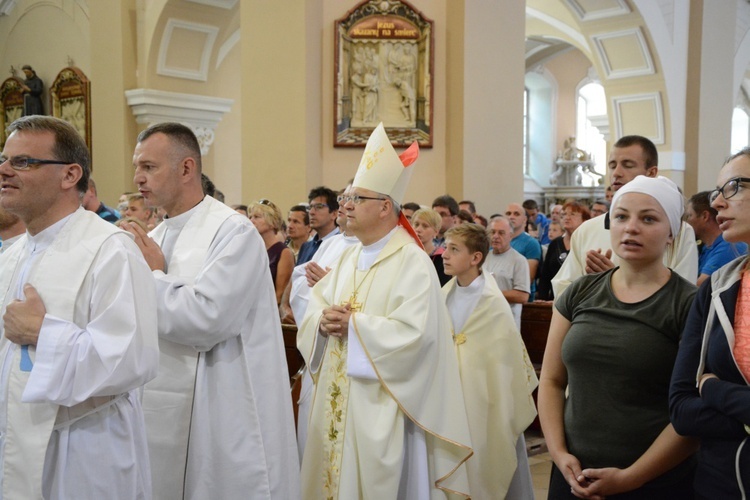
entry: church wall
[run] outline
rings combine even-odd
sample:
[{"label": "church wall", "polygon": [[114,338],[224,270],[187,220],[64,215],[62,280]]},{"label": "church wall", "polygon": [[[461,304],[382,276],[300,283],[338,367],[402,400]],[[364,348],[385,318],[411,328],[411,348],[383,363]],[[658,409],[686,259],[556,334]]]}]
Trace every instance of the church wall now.
[{"label": "church wall", "polygon": [[[579,50],[571,50],[548,61],[544,66],[554,77],[557,82],[558,88],[557,108],[555,128],[556,129],[555,152],[564,150],[564,141],[569,137],[576,135],[577,97],[576,93],[579,83],[587,76],[592,64]],[[549,165],[549,174],[554,171],[552,162],[556,159],[552,158]]]},{"label": "church wall", "polygon": [[[69,56],[85,74],[90,75],[88,13],[76,2],[60,2],[56,3],[27,1],[19,3],[9,16],[0,16],[0,82],[10,76],[9,71],[11,64],[17,69],[19,78],[25,78],[20,66],[27,64],[32,66],[45,85],[44,103],[46,112],[50,113],[48,87],[54,80],[61,69],[68,66]],[[54,19],[54,30],[49,29],[50,19]]]},{"label": "church wall", "polygon": [[226,204],[246,204],[252,200],[243,199],[241,182],[243,165],[240,145],[242,141],[242,101],[240,97],[238,81],[241,82],[241,61],[239,44],[235,46],[226,56],[220,66],[215,70],[216,88],[216,96],[234,99],[231,110],[223,116],[215,131],[215,140],[209,152],[212,161],[208,164],[204,164],[204,171],[212,180],[219,190],[224,193]]},{"label": "church wall", "polygon": [[[435,22],[435,63],[433,116],[434,130],[433,148],[427,149],[423,148],[404,200],[430,205],[435,196],[451,191],[451,186],[446,187],[446,123],[449,118],[446,113],[446,22],[446,0],[417,0],[411,2],[415,9],[421,10],[424,15]],[[335,189],[343,188],[346,182],[354,176],[364,148],[333,148],[333,125],[334,21],[343,16],[358,3],[350,0],[323,0],[322,41],[322,87],[320,95],[321,108],[320,123],[322,130],[322,169],[320,182]],[[462,193],[453,192],[455,197]]]}]

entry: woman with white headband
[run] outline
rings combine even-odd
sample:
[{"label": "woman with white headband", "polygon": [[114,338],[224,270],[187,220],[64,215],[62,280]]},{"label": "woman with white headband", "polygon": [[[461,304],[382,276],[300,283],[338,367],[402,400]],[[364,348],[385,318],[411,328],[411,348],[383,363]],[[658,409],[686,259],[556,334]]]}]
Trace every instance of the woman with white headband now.
[{"label": "woman with white headband", "polygon": [[[675,429],[682,434],[700,437],[701,443],[694,484],[697,499],[745,499],[750,489],[750,389],[750,265],[747,256],[741,256],[713,273],[701,286],[690,313],[674,370],[670,394],[670,411]],[[717,220],[727,243],[750,242],[750,148],[745,148],[728,159],[719,173],[717,187],[710,195],[711,205],[718,211]]]},{"label": "woman with white headband", "polygon": [[606,272],[584,276],[577,280],[556,300],[543,362],[539,388],[539,414],[546,441],[554,462],[548,498],[621,498],[626,499],[693,498],[692,482],[696,441],[678,436],[669,421],[668,402],[669,384],[681,333],[697,288],[663,265],[663,255],[679,231],[684,201],[675,184],[663,177],[654,178],[639,176],[616,192],[610,213],[610,233],[612,248],[620,260],[620,266]]}]

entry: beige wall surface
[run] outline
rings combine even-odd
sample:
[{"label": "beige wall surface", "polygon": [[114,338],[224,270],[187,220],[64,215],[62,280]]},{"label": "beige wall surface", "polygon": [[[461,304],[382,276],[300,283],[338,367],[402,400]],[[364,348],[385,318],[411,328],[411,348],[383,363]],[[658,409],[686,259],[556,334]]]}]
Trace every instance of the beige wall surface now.
[{"label": "beige wall surface", "polygon": [[[558,87],[557,113],[556,128],[557,132],[556,151],[564,151],[564,142],[568,137],[576,135],[576,125],[577,105],[576,92],[579,85],[587,76],[592,64],[580,50],[571,50],[545,63],[545,67],[554,77]],[[552,162],[549,167],[552,168]]]},{"label": "beige wall surface", "polygon": [[[120,192],[133,189],[130,161],[137,132],[145,126],[137,124],[123,94],[126,90],[141,88],[232,99],[234,104],[215,129],[215,141],[203,161],[206,171],[225,194],[228,203],[248,202],[264,197],[275,200],[283,209],[306,198],[309,188],[322,184],[338,189],[355,174],[363,148],[333,148],[334,22],[358,4],[353,0],[299,0],[290,3],[243,0],[230,10],[179,0],[18,0],[7,16],[0,16],[0,72],[6,74],[11,65],[32,64],[48,85],[70,57],[92,79],[94,171],[104,200],[112,204]],[[556,143],[561,150],[564,139],[575,132],[575,89],[592,63],[583,54],[590,54],[596,69],[604,68],[589,40],[592,34],[639,26],[651,50],[655,40],[636,10],[617,18],[582,23],[563,0],[531,0],[511,6],[460,0],[413,0],[411,4],[434,22],[434,148],[423,150],[405,199],[429,205],[434,196],[448,192],[458,198],[472,197],[489,205],[494,191],[520,192],[523,188],[520,161],[520,85],[526,68],[515,63],[523,60],[523,48],[516,42],[527,33],[556,37],[579,47],[543,64],[557,82]],[[661,71],[662,64],[652,49],[656,74],[634,78],[608,79],[601,74],[609,98],[656,92],[661,100],[666,142],[658,147],[670,155],[685,155],[682,151],[671,152],[672,129],[683,130],[688,145],[701,135],[701,147],[688,152],[687,172],[672,175],[688,181],[690,189],[714,175],[696,157],[714,157],[722,146],[712,147],[692,113],[684,123],[670,124],[669,106],[686,106],[684,102],[671,102]],[[190,80],[156,73],[163,33],[170,18],[217,27],[219,33],[210,54],[207,81]],[[689,91],[689,100],[696,99],[702,104],[687,104],[724,131],[728,104],[710,114],[710,86],[700,80]],[[196,54],[180,53],[179,45],[196,48],[204,35],[179,32],[168,49],[168,63],[196,69]],[[688,53],[691,61],[704,57],[703,75],[716,54],[725,54],[721,67],[731,67],[732,51],[721,52],[733,36],[724,35],[721,43],[702,43],[703,54],[693,47],[675,47]],[[623,130],[653,130],[653,118],[637,104],[625,107]],[[691,11],[710,33],[719,23],[701,5]],[[240,40],[233,46],[224,46],[238,32]],[[723,9],[721,19],[732,18],[731,8]],[[611,135],[615,134],[613,112],[610,108]],[[668,12],[670,0],[659,2]]]}]

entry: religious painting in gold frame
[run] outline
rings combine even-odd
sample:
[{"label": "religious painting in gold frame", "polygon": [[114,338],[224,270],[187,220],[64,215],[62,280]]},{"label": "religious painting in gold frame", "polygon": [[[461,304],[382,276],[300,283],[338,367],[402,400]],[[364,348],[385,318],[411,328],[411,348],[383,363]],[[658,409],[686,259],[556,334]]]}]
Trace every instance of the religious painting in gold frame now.
[{"label": "religious painting in gold frame", "polygon": [[382,121],[393,145],[404,147],[417,140],[421,147],[433,147],[433,135],[434,22],[428,19],[407,2],[400,0],[366,0],[358,4],[343,17],[335,21],[334,92],[334,147],[364,147],[370,134]]},{"label": "religious painting in gold frame", "polygon": [[0,125],[2,128],[0,131],[0,148],[4,147],[7,137],[7,127],[15,120],[23,116],[24,106],[24,97],[22,89],[23,81],[14,76],[5,80],[0,86]]},{"label": "religious painting in gold frame", "polygon": [[79,68],[71,66],[61,69],[50,88],[50,95],[52,115],[66,121],[72,125],[84,139],[90,151],[92,146],[91,135],[90,81]]}]

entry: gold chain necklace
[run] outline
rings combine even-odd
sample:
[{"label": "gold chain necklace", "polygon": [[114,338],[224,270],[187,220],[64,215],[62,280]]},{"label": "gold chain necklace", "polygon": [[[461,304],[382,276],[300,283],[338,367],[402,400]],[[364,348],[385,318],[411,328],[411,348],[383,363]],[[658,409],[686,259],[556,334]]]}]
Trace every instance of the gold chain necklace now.
[{"label": "gold chain necklace", "polygon": [[375,263],[369,267],[358,286],[356,280],[357,267],[362,250],[360,248],[360,252],[354,264],[353,283],[354,288],[348,300],[341,303],[342,306],[349,306],[351,312],[361,312],[364,303],[357,302],[357,298],[359,289],[366,280],[367,277],[372,269],[376,267],[379,263]]}]

